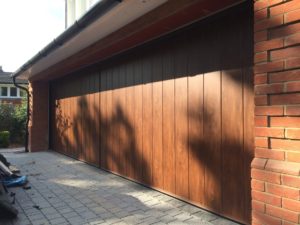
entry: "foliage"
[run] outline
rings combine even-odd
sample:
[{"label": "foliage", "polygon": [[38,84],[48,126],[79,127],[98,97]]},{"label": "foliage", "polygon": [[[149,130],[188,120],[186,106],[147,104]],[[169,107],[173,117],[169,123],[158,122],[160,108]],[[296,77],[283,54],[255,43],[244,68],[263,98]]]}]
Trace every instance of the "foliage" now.
[{"label": "foliage", "polygon": [[0,131],[9,131],[10,133],[10,142],[13,143],[19,144],[23,144],[25,139],[25,132],[26,120],[27,104],[26,100],[23,100],[21,105],[18,105],[14,106],[10,104],[1,104],[0,107]]},{"label": "foliage", "polygon": [[10,140],[9,142],[10,136],[10,135],[9,131],[1,131],[0,134],[0,148],[5,148],[9,146]]},{"label": "foliage", "polygon": [[0,131],[4,131],[7,130],[9,131],[13,123],[14,113],[15,110],[13,105],[9,104],[0,104]]}]

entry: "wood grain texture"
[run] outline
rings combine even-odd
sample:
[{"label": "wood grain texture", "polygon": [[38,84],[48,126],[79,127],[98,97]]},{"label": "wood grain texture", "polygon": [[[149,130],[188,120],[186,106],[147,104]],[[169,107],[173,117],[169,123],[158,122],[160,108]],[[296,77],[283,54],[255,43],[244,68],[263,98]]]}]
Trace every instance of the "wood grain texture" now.
[{"label": "wood grain texture", "polygon": [[186,137],[188,137],[188,98],[188,93],[187,89],[188,85],[187,80],[187,58],[188,54],[186,50],[186,37],[184,36],[174,42],[179,44],[178,49],[174,51],[174,72],[175,76],[174,91],[174,98],[175,102],[174,104],[175,132],[174,136],[175,142],[174,141],[175,153],[175,182],[176,194],[183,197],[187,199],[189,198],[189,183],[188,181],[189,177],[188,160],[189,156],[188,145],[188,141]]},{"label": "wood grain texture", "polygon": [[244,103],[243,107],[244,107],[243,115],[244,115],[243,125],[244,129],[243,155],[244,163],[244,176],[246,179],[244,179],[244,196],[245,202],[244,200],[245,207],[244,216],[242,221],[247,222],[251,220],[251,180],[246,178],[251,178],[250,169],[252,160],[254,157],[254,128],[253,130],[254,124],[254,94],[253,89],[254,79],[252,75],[252,69],[246,66],[243,70],[243,78],[244,82],[243,86],[244,92],[243,98]]},{"label": "wood grain texture", "polygon": [[119,80],[119,84],[121,88],[119,90],[119,105],[117,109],[117,112],[119,120],[118,119],[119,125],[119,141],[120,161],[120,173],[126,175],[127,175],[126,164],[127,166],[128,160],[129,146],[130,144],[128,136],[129,131],[126,125],[124,125],[128,122],[126,121],[127,113],[127,109],[126,111],[127,106],[126,101],[126,88],[125,90],[126,82],[126,65],[125,63],[120,67]]},{"label": "wood grain texture", "polygon": [[153,141],[152,112],[153,108],[152,107],[152,102],[153,98],[152,93],[152,72],[151,61],[149,57],[142,60],[142,74],[143,84],[142,88],[143,108],[143,113],[142,117],[143,121],[143,130],[142,137],[143,135],[142,144],[143,157],[142,168],[143,173],[142,176],[142,182],[148,185],[152,185],[152,161]]},{"label": "wood grain texture", "polygon": [[175,126],[174,109],[174,57],[171,45],[167,52],[163,56],[163,117],[163,145],[164,153],[163,157],[164,159],[163,163],[164,179],[164,190],[172,193],[176,193],[175,186],[175,148],[174,144],[175,140],[174,131]]},{"label": "wood grain texture", "polygon": [[[246,41],[245,37],[250,31],[243,25],[248,18],[248,7],[237,7],[230,11],[194,25],[162,39],[156,41],[123,56],[83,70],[62,79],[51,81],[51,129],[52,133],[51,142],[54,150],[108,170],[149,186],[154,187],[222,215],[244,223],[249,223],[251,210],[250,205],[250,164],[253,154],[253,79],[251,75],[251,61],[252,47],[242,48]],[[240,20],[235,21],[238,15]]]},{"label": "wood grain texture", "polygon": [[110,115],[108,116],[111,118],[111,122],[110,129],[112,129],[111,136],[112,140],[113,152],[114,156],[113,165],[113,171],[119,173],[120,173],[120,127],[118,121],[119,120],[118,109],[120,105],[119,98],[120,95],[119,90],[119,69],[117,65],[116,67],[112,68],[112,111]]},{"label": "wood grain texture", "polygon": [[153,104],[153,150],[152,173],[152,182],[153,186],[158,188],[163,189],[163,161],[164,161],[163,156],[163,140],[162,111],[163,107],[162,88],[163,86],[161,81],[162,79],[162,57],[159,55],[155,55],[152,61],[153,62],[152,66],[153,80],[153,100],[152,98]]},{"label": "wood grain texture", "polygon": [[143,158],[143,99],[142,90],[143,86],[142,81],[142,66],[141,61],[139,58],[134,64],[134,72],[133,70],[134,78],[134,104],[135,102],[134,111],[134,127],[135,135],[136,147],[134,148],[133,157],[133,163],[135,163],[134,168],[136,175],[135,179],[140,180],[142,180],[143,172],[143,164],[142,166]]},{"label": "wood grain texture", "polygon": [[100,110],[99,114],[100,118],[100,148],[101,162],[100,166],[104,169],[108,169],[108,165],[107,164],[108,161],[107,156],[107,145],[106,147],[107,141],[107,133],[106,129],[107,119],[107,90],[106,92],[107,86],[107,75],[106,71],[102,71],[100,75],[100,93],[101,91],[100,98]]},{"label": "wood grain texture", "polygon": [[135,116],[134,112],[135,106],[134,91],[135,91],[133,87],[131,89],[130,87],[134,82],[134,69],[132,61],[131,63],[126,63],[126,109],[125,107],[126,116],[124,119],[126,120],[124,124],[127,131],[128,142],[127,151],[127,156],[126,175],[134,180],[137,176],[137,171],[135,168],[136,162],[137,164],[135,151],[136,151],[135,135],[134,131],[135,121]]},{"label": "wood grain texture", "polygon": [[[205,161],[204,160],[204,133],[203,129],[204,123],[204,97],[203,93],[204,89],[203,82],[203,74],[197,74],[199,66],[194,56],[189,58],[188,70],[189,74],[193,74],[188,77],[188,125],[189,131],[188,135],[189,161],[189,198],[193,201],[203,204],[204,202]],[[193,55],[197,57],[197,54]]]},{"label": "wood grain texture", "polygon": [[242,219],[244,211],[244,198],[243,191],[240,187],[240,184],[244,182],[244,178],[238,175],[243,169],[244,162],[243,158],[243,86],[241,85],[243,77],[241,70],[226,70],[222,72],[222,144],[222,211],[228,216]]},{"label": "wood grain texture", "polygon": [[112,86],[112,78],[113,78],[112,74],[112,70],[109,70],[108,68],[107,73],[107,92],[107,108],[106,117],[107,123],[105,129],[106,127],[107,141],[106,149],[107,159],[107,166],[108,170],[115,171],[115,167],[114,163],[116,160],[116,156],[115,158],[116,153],[114,147],[113,125],[112,127],[111,124],[111,116],[113,115],[112,100],[112,91],[113,93]]},{"label": "wood grain texture", "polygon": [[212,72],[210,73],[205,73],[204,78],[204,156],[203,156],[206,164],[205,173],[205,204],[209,208],[216,212],[220,212],[221,206],[222,193],[221,182],[221,93],[220,89],[221,81],[221,72]]},{"label": "wood grain texture", "polygon": [[93,141],[93,149],[92,160],[92,164],[99,167],[100,160],[99,156],[100,157],[100,131],[99,126],[100,128],[100,123],[98,114],[100,109],[99,108],[99,102],[100,94],[99,90],[100,88],[99,73],[97,72],[93,72],[94,81],[93,90],[91,94],[94,96],[92,107],[92,121],[91,121],[93,129],[92,138],[91,138]]}]

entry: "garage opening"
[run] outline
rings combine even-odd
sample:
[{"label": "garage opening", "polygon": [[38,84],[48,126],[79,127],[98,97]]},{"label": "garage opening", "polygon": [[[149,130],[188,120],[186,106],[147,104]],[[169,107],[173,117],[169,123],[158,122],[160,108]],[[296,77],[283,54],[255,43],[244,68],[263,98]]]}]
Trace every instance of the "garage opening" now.
[{"label": "garage opening", "polygon": [[216,213],[243,223],[250,223],[250,163],[253,157],[253,115],[252,40],[252,9],[247,2],[239,5],[168,35],[93,66],[68,75],[60,79],[51,81],[51,97],[50,101],[51,117],[51,148],[56,151],[126,177],[207,209]]}]

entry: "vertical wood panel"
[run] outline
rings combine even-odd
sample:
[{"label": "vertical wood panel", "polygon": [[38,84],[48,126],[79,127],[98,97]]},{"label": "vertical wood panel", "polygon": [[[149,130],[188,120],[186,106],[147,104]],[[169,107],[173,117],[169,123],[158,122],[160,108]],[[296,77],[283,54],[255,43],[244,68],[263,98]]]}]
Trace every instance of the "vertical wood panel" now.
[{"label": "vertical wood panel", "polygon": [[[254,83],[254,78],[252,69],[253,61],[253,56],[251,53],[253,52],[253,46],[248,44],[253,42],[253,35],[249,35],[253,33],[253,6],[250,1],[248,7],[249,9],[247,13],[245,19],[241,20],[239,26],[240,50],[242,47],[243,51],[239,54],[241,54],[242,62],[243,83],[244,99],[243,97],[244,105],[244,124],[244,138],[243,136],[244,144],[243,148],[244,170],[244,183],[243,190],[244,188],[245,209],[243,222],[247,223],[247,222],[251,221],[251,163],[254,156],[254,95],[253,91]],[[250,53],[250,54],[245,54],[245,52]]]},{"label": "vertical wood panel", "polygon": [[75,85],[76,89],[75,88],[76,92],[75,92],[77,95],[75,100],[76,104],[76,111],[74,127],[76,139],[76,150],[77,158],[81,159],[82,158],[81,153],[82,145],[81,132],[82,134],[81,126],[82,118],[80,102],[81,96],[82,91],[80,90],[82,89],[81,84],[81,79],[77,76]]},{"label": "vertical wood panel", "polygon": [[84,91],[84,87],[83,80],[82,76],[79,76],[78,79],[79,94],[77,98],[77,108],[78,106],[77,121],[78,136],[79,144],[78,152],[79,158],[80,160],[84,160],[83,149],[83,128],[82,126],[83,122],[84,115],[83,112],[83,108],[82,104],[84,97],[83,95]]},{"label": "vertical wood panel", "polygon": [[108,169],[107,158],[107,128],[106,124],[107,116],[107,93],[106,89],[107,85],[107,76],[106,71],[102,71],[100,77],[101,80],[100,84],[101,84],[100,88],[101,92],[100,97],[101,98],[100,103],[100,131],[101,129],[100,133],[101,153],[101,168]]},{"label": "vertical wood panel", "polygon": [[119,98],[119,90],[120,92],[119,85],[119,69],[117,64],[112,70],[112,114],[110,115],[111,119],[111,123],[110,125],[112,128],[112,134],[111,132],[112,138],[113,149],[114,154],[113,169],[115,172],[120,173],[120,154],[119,143],[120,135],[119,116],[117,110],[120,105]]},{"label": "vertical wood panel", "polygon": [[158,188],[163,189],[163,151],[163,138],[162,140],[163,135],[162,130],[163,130],[162,123],[162,109],[163,105],[162,92],[162,57],[158,54],[154,56],[152,68],[153,74],[153,161],[152,165],[153,186]]},{"label": "vertical wood panel", "polygon": [[59,142],[61,139],[59,137],[59,116],[59,112],[60,102],[58,96],[59,96],[58,91],[59,93],[58,88],[54,88],[55,94],[54,92],[54,97],[56,97],[54,101],[55,107],[54,113],[55,115],[55,120],[53,121],[55,125],[55,127],[54,132],[55,132],[53,136],[54,136],[54,146],[57,151],[60,151],[60,147]]},{"label": "vertical wood panel", "polygon": [[61,130],[60,134],[62,139],[62,146],[61,152],[62,150],[63,154],[67,154],[68,150],[67,137],[67,106],[68,108],[67,102],[67,98],[66,100],[65,96],[67,90],[66,89],[66,82],[64,79],[63,83],[64,89],[63,87],[63,92],[61,102],[62,102],[61,123]]},{"label": "vertical wood panel", "polygon": [[[72,97],[68,97],[67,99],[68,107],[68,133],[67,137],[68,141],[68,156],[72,156],[73,146],[73,139],[72,122],[72,111],[73,113],[72,109],[73,111],[72,102]],[[70,84],[69,87],[67,88],[70,88]]]},{"label": "vertical wood panel", "polygon": [[82,76],[79,77],[80,94],[78,98],[78,108],[79,106],[78,120],[79,138],[80,142],[79,147],[80,145],[79,154],[79,159],[81,160],[85,160],[85,153],[84,148],[85,150],[84,139],[84,121],[85,117],[84,104],[86,98],[84,94],[85,92],[85,84],[84,80]]},{"label": "vertical wood panel", "polygon": [[101,83],[100,76],[100,72],[97,72],[96,77],[96,92],[95,105],[96,103],[95,118],[97,123],[96,126],[96,134],[95,138],[97,139],[97,157],[98,155],[97,159],[97,163],[98,167],[100,167],[101,161],[101,142],[100,144],[101,136],[101,132],[100,128],[101,124],[100,122],[101,118],[100,107],[101,103],[100,94],[100,87]]},{"label": "vertical wood panel", "polygon": [[205,164],[205,156],[203,130],[204,121],[203,114],[204,110],[203,95],[204,90],[203,83],[203,74],[199,74],[201,61],[200,59],[201,53],[199,49],[199,44],[197,49],[194,44],[191,44],[188,49],[189,49],[188,64],[188,75],[189,73],[188,82],[188,119],[189,135],[188,133],[189,151],[189,197],[192,201],[197,202],[204,204],[204,198]]},{"label": "vertical wood panel", "polygon": [[91,120],[91,107],[92,97],[93,97],[90,93],[90,89],[92,85],[92,76],[91,76],[89,71],[88,71],[83,75],[87,76],[84,79],[84,87],[83,92],[84,90],[83,109],[83,115],[84,117],[82,126],[83,128],[83,135],[84,155],[84,159],[87,163],[91,161],[92,149],[92,141],[90,137],[92,133]]},{"label": "vertical wood panel", "polygon": [[151,185],[152,179],[152,147],[153,149],[152,143],[153,145],[152,139],[153,135],[152,134],[152,70],[150,62],[148,58],[144,58],[142,64],[142,74],[143,84],[142,88],[143,116],[143,142],[142,140],[143,147],[143,151],[142,172],[143,170],[142,179],[143,183],[150,185]]},{"label": "vertical wood panel", "polygon": [[112,70],[108,69],[107,72],[107,111],[106,118],[107,142],[106,150],[107,158],[107,165],[109,170],[115,171],[114,165],[115,159],[115,154],[113,134],[113,128],[111,125],[111,119],[113,114],[112,103]]},{"label": "vertical wood panel", "polygon": [[74,134],[74,117],[76,113],[76,109],[75,108],[76,106],[75,97],[73,96],[69,98],[70,104],[70,147],[71,145],[70,152],[70,156],[72,157],[76,157],[76,155],[74,154],[76,150],[75,151],[76,146]]},{"label": "vertical wood panel", "polygon": [[204,121],[203,116],[203,75],[199,75],[192,76],[188,78],[188,90],[189,123],[189,198],[193,201],[203,204],[204,202],[205,162],[203,144],[204,140],[203,135],[203,125]]},{"label": "vertical wood panel", "polygon": [[70,83],[67,83],[66,81],[66,94],[65,98],[66,108],[66,135],[65,133],[66,139],[66,149],[67,147],[66,153],[67,155],[71,155],[71,149],[72,147],[70,141],[71,132],[70,125],[70,108],[71,106],[70,101],[70,97],[69,99],[68,94],[70,90]]},{"label": "vertical wood panel", "polygon": [[222,210],[225,215],[236,218],[242,219],[244,211],[244,190],[240,188],[244,181],[244,176],[237,176],[243,169],[244,160],[243,159],[243,89],[242,82],[243,82],[241,70],[227,70],[222,72],[222,185]]},{"label": "vertical wood panel", "polygon": [[126,113],[127,111],[126,116],[127,121],[126,122],[128,129],[127,133],[128,137],[128,149],[126,149],[127,155],[126,172],[127,176],[133,179],[134,179],[138,176],[136,176],[137,171],[135,169],[133,165],[138,162],[135,159],[136,144],[135,139],[136,138],[135,133],[135,128],[134,130],[135,124],[135,114],[134,108],[135,110],[134,91],[135,91],[133,86],[134,82],[134,76],[133,63],[131,62],[126,64],[126,70]]},{"label": "vertical wood panel", "polygon": [[247,67],[243,69],[243,74],[244,84],[243,88],[244,92],[244,125],[244,144],[243,148],[244,170],[244,183],[243,190],[244,188],[245,210],[245,215],[243,221],[249,222],[251,218],[251,173],[250,175],[251,169],[251,162],[254,157],[254,100],[253,85],[254,81],[253,80],[252,69]]},{"label": "vertical wood panel", "polygon": [[128,154],[130,139],[129,134],[127,134],[131,131],[128,129],[128,118],[126,99],[126,87],[125,89],[126,83],[126,65],[125,63],[120,67],[119,78],[119,84],[120,88],[119,93],[119,107],[117,110],[118,115],[119,119],[119,123],[120,137],[119,141],[120,161],[120,173],[126,175],[127,175],[126,170],[126,165],[128,162]]},{"label": "vertical wood panel", "polygon": [[138,180],[142,180],[143,170],[142,164],[143,160],[143,114],[142,89],[142,67],[140,61],[139,59],[134,65],[134,100],[135,104],[134,111],[135,120],[134,124],[135,136],[136,147],[135,149],[134,158],[133,162],[137,162],[132,165],[134,165],[134,169],[136,172],[136,179]]},{"label": "vertical wood panel", "polygon": [[[76,98],[75,94],[73,95],[72,96],[70,102],[71,105],[70,110],[71,110],[70,117],[70,127],[71,133],[70,142],[72,147],[71,150],[71,157],[77,158],[77,153],[76,155],[77,147],[76,133],[75,126],[75,118],[77,113],[76,102]],[[76,82],[73,82],[72,86],[71,84],[72,91],[75,87],[76,89]],[[76,78],[75,79],[76,81]]]},{"label": "vertical wood panel", "polygon": [[184,37],[181,39],[177,40],[180,47],[175,52],[175,58],[174,62],[175,70],[175,160],[176,192],[177,195],[187,199],[189,197],[188,178],[189,171],[188,168],[188,116],[187,105],[188,101],[187,96],[187,55]]},{"label": "vertical wood panel", "polygon": [[58,117],[58,130],[59,146],[59,151],[62,153],[64,153],[64,139],[62,135],[63,131],[63,127],[62,122],[64,118],[64,106],[63,102],[64,103],[62,98],[59,99]]},{"label": "vertical wood panel", "polygon": [[163,55],[163,115],[163,133],[164,165],[164,189],[169,192],[175,193],[175,168],[174,133],[174,60],[172,51],[168,50],[168,52]]},{"label": "vertical wood panel", "polygon": [[91,109],[92,117],[92,121],[91,119],[92,125],[91,123],[92,129],[92,135],[90,139],[91,139],[92,143],[92,151],[93,153],[91,159],[91,163],[96,166],[99,166],[99,120],[98,116],[99,110],[99,91],[98,93],[99,87],[99,78],[98,73],[93,72],[92,76],[93,78],[92,92],[91,95],[93,96]]},{"label": "vertical wood panel", "polygon": [[87,129],[89,130],[88,134],[86,138],[87,138],[90,149],[90,153],[87,162],[94,165],[94,158],[93,160],[94,154],[94,149],[96,141],[93,137],[95,137],[95,133],[94,112],[94,103],[95,95],[93,91],[94,87],[95,77],[92,75],[94,74],[90,72],[88,76],[89,76],[89,84],[88,89],[89,87],[88,93],[90,94],[88,94],[87,117]]},{"label": "vertical wood panel", "polygon": [[222,195],[221,190],[221,123],[221,96],[220,89],[221,79],[220,72],[212,72],[204,74],[204,135],[205,161],[206,165],[205,172],[205,205],[216,212],[220,212]]},{"label": "vertical wood panel", "polygon": [[101,85],[102,87],[101,80],[101,72],[98,72],[97,75],[97,79],[98,83],[97,88],[97,95],[96,101],[98,101],[97,106],[96,117],[98,122],[97,127],[97,136],[96,136],[98,139],[98,167],[101,168],[101,164],[102,160],[101,155],[101,148],[102,144],[101,140],[101,131],[103,132],[102,128],[101,130],[102,124],[101,122],[102,120],[101,96]]},{"label": "vertical wood panel", "polygon": [[91,138],[93,134],[92,120],[93,114],[93,108],[92,110],[93,101],[94,97],[92,93],[93,84],[93,80],[94,80],[92,75],[89,71],[85,74],[86,76],[85,80],[86,80],[84,93],[85,91],[86,95],[85,93],[84,112],[84,121],[83,125],[84,129],[84,143],[86,151],[85,157],[85,161],[91,163],[92,159],[93,151],[93,144]]}]

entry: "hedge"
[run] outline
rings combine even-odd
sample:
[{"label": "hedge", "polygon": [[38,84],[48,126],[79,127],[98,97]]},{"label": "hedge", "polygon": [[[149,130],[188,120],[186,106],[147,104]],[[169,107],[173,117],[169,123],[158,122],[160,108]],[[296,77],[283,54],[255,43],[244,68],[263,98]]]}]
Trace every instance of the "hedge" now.
[{"label": "hedge", "polygon": [[0,134],[0,148],[7,148],[9,146],[10,142],[10,132],[8,131],[1,131]]},{"label": "hedge", "polygon": [[9,138],[10,143],[19,144],[24,144],[25,138],[26,115],[27,109],[27,102],[24,100],[21,105],[4,104],[0,104],[0,132],[3,131],[9,131],[10,135],[10,140]]}]

